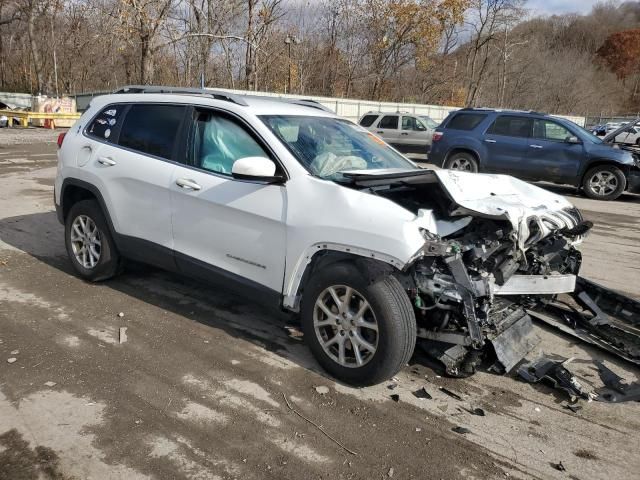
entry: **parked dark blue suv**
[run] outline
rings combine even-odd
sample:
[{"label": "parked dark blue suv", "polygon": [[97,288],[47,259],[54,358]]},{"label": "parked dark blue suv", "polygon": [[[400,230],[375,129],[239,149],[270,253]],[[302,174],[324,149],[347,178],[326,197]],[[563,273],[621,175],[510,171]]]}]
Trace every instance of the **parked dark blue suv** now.
[{"label": "parked dark blue suv", "polygon": [[434,133],[429,162],[438,166],[466,171],[508,174],[525,180],[550,182],[573,185],[582,189],[587,196],[597,199],[610,200],[617,198],[625,191],[640,192],[640,162],[629,151],[609,145],[571,121],[535,112],[507,111],[489,109],[467,108],[450,113]]}]

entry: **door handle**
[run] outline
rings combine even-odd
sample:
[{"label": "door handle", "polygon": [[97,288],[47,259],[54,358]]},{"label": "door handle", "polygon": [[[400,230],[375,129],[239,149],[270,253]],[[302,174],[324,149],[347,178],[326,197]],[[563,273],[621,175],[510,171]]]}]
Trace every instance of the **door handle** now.
[{"label": "door handle", "polygon": [[533,144],[529,146],[532,148],[539,149],[540,149],[544,148],[540,145]]},{"label": "door handle", "polygon": [[402,132],[401,135],[406,136],[410,135],[409,134],[405,132]]},{"label": "door handle", "polygon": [[176,180],[176,185],[186,190],[191,190],[198,191],[202,188],[198,183],[193,180],[181,178]]},{"label": "door handle", "polygon": [[485,139],[485,142],[488,143],[496,143],[496,140],[490,139]]},{"label": "door handle", "polygon": [[375,133],[379,134],[383,134],[384,132],[382,131],[378,131]]},{"label": "door handle", "polygon": [[117,162],[115,162],[112,158],[108,157],[99,157],[97,161],[101,164],[105,166],[115,166]]}]

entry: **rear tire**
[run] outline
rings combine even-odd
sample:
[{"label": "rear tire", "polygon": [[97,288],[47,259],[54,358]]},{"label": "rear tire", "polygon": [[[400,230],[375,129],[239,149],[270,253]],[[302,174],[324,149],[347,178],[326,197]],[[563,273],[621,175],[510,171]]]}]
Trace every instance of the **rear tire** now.
[{"label": "rear tire", "polygon": [[94,200],[82,200],[72,206],[65,220],[65,242],[68,255],[75,270],[83,279],[94,282],[109,279],[116,275],[120,269],[121,261],[100,205]]},{"label": "rear tire", "polygon": [[612,165],[601,165],[593,168],[588,171],[583,178],[582,187],[585,195],[592,199],[603,200],[615,200],[623,193],[626,187],[626,178],[623,172],[618,168]]},{"label": "rear tire", "polygon": [[452,155],[447,159],[445,163],[444,168],[453,170],[464,171],[472,173],[476,173],[479,171],[478,162],[476,158],[472,154],[465,152],[459,152]]},{"label": "rear tire", "polygon": [[370,281],[353,265],[344,262],[330,265],[314,274],[307,285],[302,298],[301,319],[305,339],[313,354],[322,367],[334,377],[348,384],[356,386],[374,385],[390,378],[400,370],[411,358],[416,343],[416,320],[409,297],[397,279],[389,275]]}]

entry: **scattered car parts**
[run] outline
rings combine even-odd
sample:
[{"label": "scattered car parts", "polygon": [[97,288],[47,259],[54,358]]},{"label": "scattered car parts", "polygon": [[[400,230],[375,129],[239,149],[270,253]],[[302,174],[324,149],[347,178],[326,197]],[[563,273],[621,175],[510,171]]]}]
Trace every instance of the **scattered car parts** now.
[{"label": "scattered car parts", "polygon": [[563,390],[568,393],[572,401],[576,400],[580,398],[588,400],[592,400],[594,396],[593,393],[588,391],[566,367],[573,359],[558,361],[545,357],[541,357],[530,363],[521,366],[518,370],[518,374],[521,378],[530,383],[536,383],[544,381],[553,387]]}]

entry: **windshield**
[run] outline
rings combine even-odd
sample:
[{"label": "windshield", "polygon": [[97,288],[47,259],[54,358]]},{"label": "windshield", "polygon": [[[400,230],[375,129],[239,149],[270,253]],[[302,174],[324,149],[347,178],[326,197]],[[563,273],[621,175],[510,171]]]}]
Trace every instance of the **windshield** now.
[{"label": "windshield", "polygon": [[578,130],[580,136],[583,141],[587,140],[595,144],[601,144],[603,143],[601,139],[592,133],[592,132],[569,120],[566,120],[573,128]]},{"label": "windshield", "polygon": [[433,129],[437,128],[439,124],[428,116],[420,116],[420,117],[427,126],[429,129]]},{"label": "windshield", "polygon": [[365,129],[346,120],[334,118],[302,116],[274,116],[260,116],[264,122],[306,169],[316,176],[327,179],[338,180],[342,178],[342,173],[351,170],[400,169],[417,169],[417,167],[395,151],[384,142]]}]

